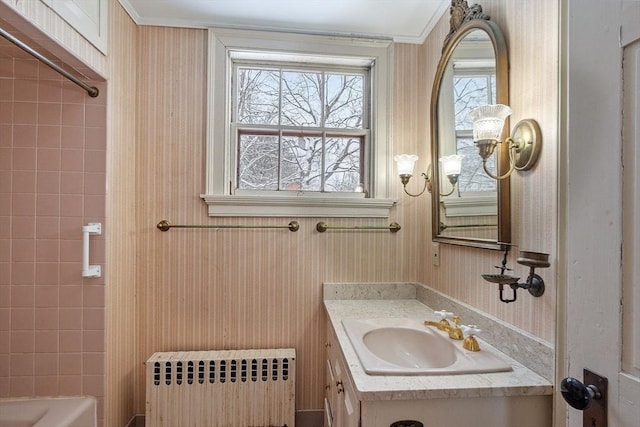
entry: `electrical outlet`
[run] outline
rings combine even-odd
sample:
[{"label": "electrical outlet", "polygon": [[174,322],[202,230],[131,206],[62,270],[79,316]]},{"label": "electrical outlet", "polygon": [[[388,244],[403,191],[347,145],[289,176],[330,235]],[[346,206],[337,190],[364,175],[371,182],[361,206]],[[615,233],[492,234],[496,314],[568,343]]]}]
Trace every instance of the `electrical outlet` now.
[{"label": "electrical outlet", "polygon": [[439,266],[440,264],[440,253],[439,251],[440,247],[439,243],[432,243],[432,262],[433,266]]}]

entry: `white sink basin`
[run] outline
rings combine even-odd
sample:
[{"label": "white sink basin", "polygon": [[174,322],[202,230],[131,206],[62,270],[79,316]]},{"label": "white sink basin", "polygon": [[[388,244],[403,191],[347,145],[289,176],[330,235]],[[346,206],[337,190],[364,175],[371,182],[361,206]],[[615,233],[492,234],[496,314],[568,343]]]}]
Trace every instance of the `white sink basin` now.
[{"label": "white sink basin", "polygon": [[345,330],[359,358],[365,372],[372,375],[442,375],[499,372],[512,370],[511,366],[489,351],[472,352],[462,349],[462,341],[451,340],[445,333],[423,325],[424,319],[382,318],[379,319],[346,319],[342,321]]}]

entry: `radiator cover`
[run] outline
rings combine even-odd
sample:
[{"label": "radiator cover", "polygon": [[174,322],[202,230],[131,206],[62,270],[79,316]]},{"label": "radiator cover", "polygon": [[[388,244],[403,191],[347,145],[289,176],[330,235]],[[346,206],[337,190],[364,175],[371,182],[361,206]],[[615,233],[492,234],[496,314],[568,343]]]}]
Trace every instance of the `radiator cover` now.
[{"label": "radiator cover", "polygon": [[178,352],[159,352],[152,355],[146,362],[146,426],[152,427],[292,427],[295,423],[295,349],[256,349],[252,350],[225,350]]}]

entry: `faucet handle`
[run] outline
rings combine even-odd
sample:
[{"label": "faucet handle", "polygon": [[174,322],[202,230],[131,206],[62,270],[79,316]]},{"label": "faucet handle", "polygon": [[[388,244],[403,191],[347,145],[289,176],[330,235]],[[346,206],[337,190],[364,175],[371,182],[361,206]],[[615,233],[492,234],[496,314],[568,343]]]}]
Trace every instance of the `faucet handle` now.
[{"label": "faucet handle", "polygon": [[473,336],[478,334],[482,332],[481,328],[480,330],[476,325],[462,325],[460,326],[466,336]]},{"label": "faucet handle", "polygon": [[460,327],[464,333],[467,337],[463,340],[463,349],[470,351],[479,351],[480,349],[479,344],[475,338],[474,334],[475,335],[483,331],[475,325],[463,325]]},{"label": "faucet handle", "polygon": [[444,310],[440,310],[438,311],[434,311],[434,315],[435,314],[439,316],[441,320],[444,320],[454,315],[454,313]]}]

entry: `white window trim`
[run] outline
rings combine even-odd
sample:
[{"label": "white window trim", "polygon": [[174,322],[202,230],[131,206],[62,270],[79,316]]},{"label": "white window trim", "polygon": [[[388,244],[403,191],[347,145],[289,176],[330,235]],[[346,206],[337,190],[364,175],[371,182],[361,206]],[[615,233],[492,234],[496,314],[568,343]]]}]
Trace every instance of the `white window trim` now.
[{"label": "white window trim", "polygon": [[[315,217],[363,217],[388,218],[395,201],[389,198],[392,175],[390,125],[391,121],[392,65],[393,46],[390,40],[366,39],[267,32],[217,28],[209,29],[208,112],[206,163],[206,188],[201,197],[207,205],[209,216],[292,216]],[[368,177],[367,188],[371,197],[338,197],[329,193],[311,196],[305,192],[262,195],[233,194],[232,182],[235,169],[232,165],[230,118],[230,87],[228,83],[232,70],[230,51],[235,50],[273,51],[332,56],[340,55],[369,58],[377,63],[371,74],[373,96],[372,109],[372,142],[368,162],[373,171]]]}]

